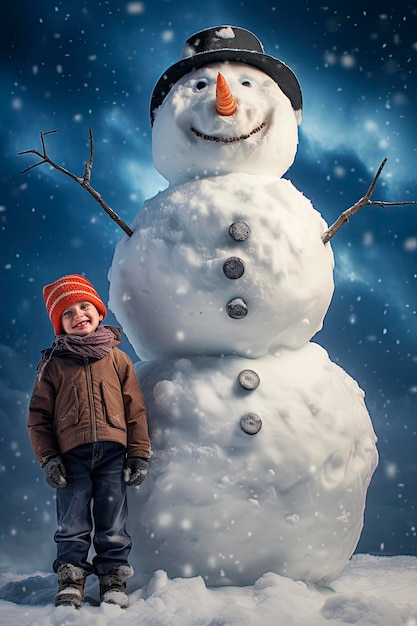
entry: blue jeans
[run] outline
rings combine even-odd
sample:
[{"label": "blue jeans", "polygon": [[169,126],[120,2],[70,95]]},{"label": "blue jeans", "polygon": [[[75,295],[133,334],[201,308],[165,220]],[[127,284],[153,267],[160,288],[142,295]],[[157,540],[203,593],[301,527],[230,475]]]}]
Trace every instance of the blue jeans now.
[{"label": "blue jeans", "polygon": [[[131,549],[132,541],[126,530],[127,511],[126,485],[123,476],[123,468],[127,450],[120,444],[108,440],[94,443],[80,445],[62,456],[67,472],[67,487],[56,489],[58,528],[54,537],[57,547],[57,557],[53,565],[55,573],[63,563],[69,563],[82,569],[86,575],[93,573],[99,576],[106,574],[114,567],[128,564],[127,559]],[[94,548],[96,553],[91,565],[88,561],[92,532]]]}]

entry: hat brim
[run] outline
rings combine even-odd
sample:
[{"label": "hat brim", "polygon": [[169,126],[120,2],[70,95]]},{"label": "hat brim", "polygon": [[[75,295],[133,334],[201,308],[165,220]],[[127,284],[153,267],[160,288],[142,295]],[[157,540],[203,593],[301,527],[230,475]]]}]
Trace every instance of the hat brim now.
[{"label": "hat brim", "polygon": [[172,65],[160,78],[155,85],[151,98],[150,109],[151,123],[153,124],[157,110],[175,83],[187,73],[213,63],[227,61],[243,63],[259,69],[271,77],[289,99],[294,110],[298,111],[302,109],[302,93],[298,80],[292,70],[281,61],[271,56],[253,51],[234,49],[222,49],[195,54],[185,58]]}]

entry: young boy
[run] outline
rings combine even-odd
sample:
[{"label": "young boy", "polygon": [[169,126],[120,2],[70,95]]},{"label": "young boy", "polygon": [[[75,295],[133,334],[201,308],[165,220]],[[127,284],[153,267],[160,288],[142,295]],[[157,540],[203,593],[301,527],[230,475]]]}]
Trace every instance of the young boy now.
[{"label": "young boy", "polygon": [[[58,527],[54,537],[57,544],[57,557],[52,567],[57,574],[59,586],[55,601],[56,606],[63,605],[82,606],[85,577],[93,572],[99,577],[101,601],[127,607],[126,581],[134,573],[128,562],[132,541],[126,530],[127,509],[126,486],[138,486],[146,476],[150,449],[146,410],[139,383],[131,359],[117,347],[122,336],[118,328],[100,325],[108,311],[88,279],[74,273],[43,287],[43,294],[47,311],[55,331],[53,346],[43,352],[29,408],[28,429],[35,457],[45,472],[47,483],[56,489]],[[92,532],[95,554],[91,564],[88,560]]]}]

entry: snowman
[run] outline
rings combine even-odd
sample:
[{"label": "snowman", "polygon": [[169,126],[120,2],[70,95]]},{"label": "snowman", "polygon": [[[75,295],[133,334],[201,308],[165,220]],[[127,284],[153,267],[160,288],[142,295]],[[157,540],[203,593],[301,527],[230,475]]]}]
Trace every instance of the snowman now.
[{"label": "snowman", "polygon": [[343,369],[332,362],[324,349],[310,340],[321,328],[333,294],[333,257],[330,245],[320,238],[328,226],[309,200],[283,177],[295,158],[302,107],[301,89],[295,75],[283,62],[265,54],[262,44],[249,30],[224,25],[199,32],[186,40],[180,60],[167,70],[155,85],[151,100],[152,145],[155,168],[168,180],[168,187],[144,203],[134,220],[132,237],[124,236],[117,245],[109,273],[110,287],[109,305],[141,360],[136,367],[148,408],[153,453],[147,481],[131,497],[131,529],[137,548],[137,568],[141,571],[165,570],[170,577],[201,576],[208,585],[251,585],[268,570],[298,580],[326,584],[341,571],[355,549],[361,533],[367,488],[377,464],[376,439],[360,387]]}]

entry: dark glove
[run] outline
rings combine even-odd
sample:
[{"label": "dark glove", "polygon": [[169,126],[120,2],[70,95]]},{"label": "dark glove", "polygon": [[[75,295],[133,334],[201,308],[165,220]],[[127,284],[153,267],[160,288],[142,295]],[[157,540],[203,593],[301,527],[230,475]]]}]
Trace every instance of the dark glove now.
[{"label": "dark glove", "polygon": [[127,457],[124,467],[124,479],[128,487],[129,486],[136,486],[140,485],[146,476],[148,471],[148,462],[146,459],[139,457]]},{"label": "dark glove", "polygon": [[64,464],[60,455],[56,455],[47,459],[42,465],[43,470],[44,468],[46,481],[49,486],[56,488],[62,488],[67,485],[66,476],[66,469]]}]

